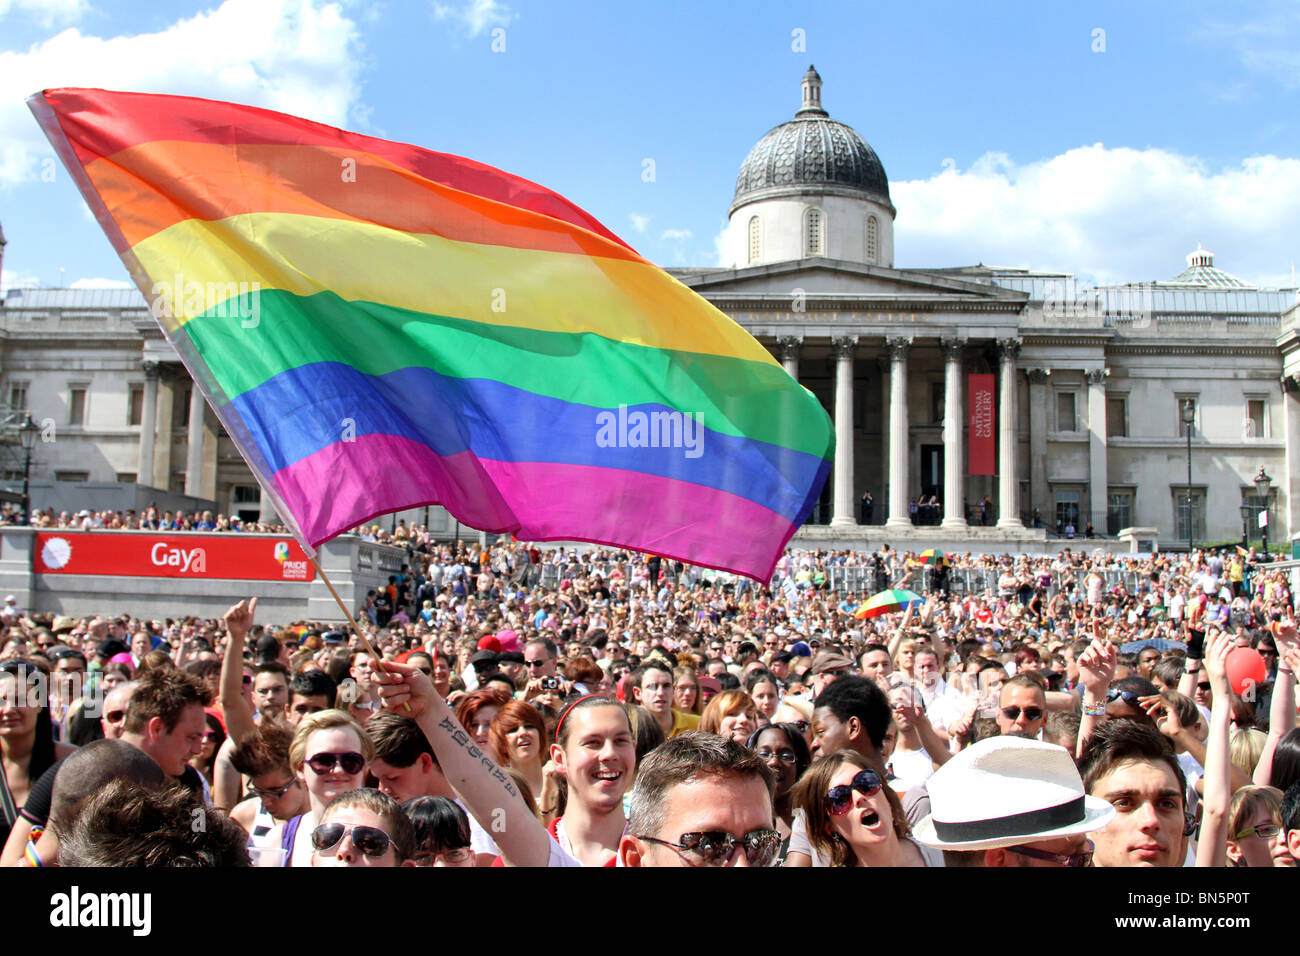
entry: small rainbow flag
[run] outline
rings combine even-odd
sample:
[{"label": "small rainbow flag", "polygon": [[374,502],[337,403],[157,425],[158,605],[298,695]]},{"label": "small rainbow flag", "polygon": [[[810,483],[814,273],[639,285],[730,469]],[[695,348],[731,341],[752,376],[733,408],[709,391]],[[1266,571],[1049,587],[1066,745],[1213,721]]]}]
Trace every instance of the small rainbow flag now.
[{"label": "small rainbow flag", "polygon": [[827,412],[747,332],[567,200],[533,183],[469,160],[340,130],[267,110],[202,99],[59,88],[33,95],[28,103],[197,384],[284,519],[308,549],[381,513],[439,503],[468,526],[530,540],[572,539],[623,546],[767,580],[788,538],[804,522],[827,477],[835,440]]}]

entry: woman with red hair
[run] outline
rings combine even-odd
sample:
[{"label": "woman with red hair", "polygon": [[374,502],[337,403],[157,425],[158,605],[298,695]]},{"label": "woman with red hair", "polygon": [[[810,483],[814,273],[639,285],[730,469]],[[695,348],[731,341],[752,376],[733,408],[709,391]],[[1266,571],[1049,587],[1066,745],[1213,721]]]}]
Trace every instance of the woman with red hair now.
[{"label": "woman with red hair", "polygon": [[456,718],[473,739],[480,750],[491,753],[490,728],[501,707],[511,699],[501,688],[481,688],[466,695],[456,706],[455,713]]},{"label": "woman with red hair", "polygon": [[528,703],[511,700],[502,705],[491,723],[489,736],[493,755],[500,766],[515,770],[524,778],[533,794],[539,797],[543,794],[545,754],[543,744],[547,734],[544,720],[535,707]]}]

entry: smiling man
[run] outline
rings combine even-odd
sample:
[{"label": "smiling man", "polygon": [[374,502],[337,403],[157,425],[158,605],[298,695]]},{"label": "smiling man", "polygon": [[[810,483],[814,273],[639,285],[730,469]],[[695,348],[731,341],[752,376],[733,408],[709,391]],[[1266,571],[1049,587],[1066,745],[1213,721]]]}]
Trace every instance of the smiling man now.
[{"label": "smiling man", "polygon": [[1184,865],[1187,843],[1185,801],[1186,784],[1184,773],[1167,739],[1152,727],[1121,718],[1103,721],[1088,739],[1079,762],[1088,794],[1108,801],[1117,811],[1114,820],[1092,836],[1096,847],[1094,865],[1101,867],[1178,867]]}]

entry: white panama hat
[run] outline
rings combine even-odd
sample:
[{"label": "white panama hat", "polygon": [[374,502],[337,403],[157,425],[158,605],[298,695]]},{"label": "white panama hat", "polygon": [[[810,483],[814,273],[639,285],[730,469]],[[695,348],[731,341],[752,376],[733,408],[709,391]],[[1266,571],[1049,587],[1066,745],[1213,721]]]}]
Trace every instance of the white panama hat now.
[{"label": "white panama hat", "polygon": [[912,829],[914,839],[933,848],[974,851],[1044,841],[1100,829],[1112,819],[1116,811],[1107,801],[1085,794],[1082,779],[1069,753],[1060,746],[1011,736],[1000,736],[980,741],[953,757],[926,782],[932,812]]}]

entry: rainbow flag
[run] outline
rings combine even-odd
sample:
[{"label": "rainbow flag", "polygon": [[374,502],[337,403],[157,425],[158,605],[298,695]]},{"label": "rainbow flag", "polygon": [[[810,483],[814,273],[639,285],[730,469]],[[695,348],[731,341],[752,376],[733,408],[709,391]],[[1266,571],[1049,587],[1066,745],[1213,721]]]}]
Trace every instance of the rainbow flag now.
[{"label": "rainbow flag", "polygon": [[804,522],[827,477],[835,439],[827,413],[748,333],[567,200],[533,183],[469,160],[339,130],[268,110],[200,99],[60,88],[34,95],[27,101],[184,363],[281,515],[308,549],[379,514],[439,503],[468,526],[530,540],[572,539],[629,547],[767,580],[789,536]]}]

